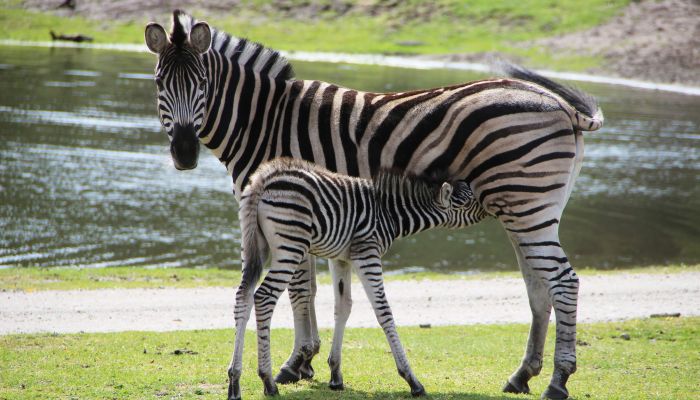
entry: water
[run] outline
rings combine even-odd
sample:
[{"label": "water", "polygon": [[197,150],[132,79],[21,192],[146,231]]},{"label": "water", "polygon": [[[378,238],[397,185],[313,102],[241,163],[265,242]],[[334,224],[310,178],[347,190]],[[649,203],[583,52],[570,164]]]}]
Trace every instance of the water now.
[{"label": "water", "polygon": [[[165,134],[161,130],[155,111],[154,85],[150,78],[155,59],[150,54],[74,49],[0,47],[0,266],[142,266],[239,268],[239,231],[230,178],[217,160],[203,149],[198,169],[181,173],[172,167]],[[586,156],[583,169],[562,221],[561,239],[574,265],[611,268],[700,261],[700,97],[590,84],[581,86],[598,97],[606,115],[606,128],[586,135]],[[515,258],[506,236],[496,221],[487,221],[464,231],[435,230],[397,242],[386,259],[387,269],[398,270],[472,271],[516,268]],[[451,84],[480,78],[484,75],[452,70],[417,70],[342,64],[293,62],[298,77],[326,80],[362,90],[395,91]]]}]

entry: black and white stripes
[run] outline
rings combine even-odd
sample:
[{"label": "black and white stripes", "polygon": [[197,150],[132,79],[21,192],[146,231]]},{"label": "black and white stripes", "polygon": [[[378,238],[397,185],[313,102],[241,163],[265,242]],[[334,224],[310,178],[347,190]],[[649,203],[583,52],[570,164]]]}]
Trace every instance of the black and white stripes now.
[{"label": "black and white stripes", "polygon": [[[511,240],[528,288],[534,321],[523,362],[504,389],[508,391],[528,392],[527,380],[540,372],[546,323],[553,304],[557,321],[557,345],[554,357],[555,371],[546,396],[560,397],[568,395],[564,383],[576,368],[575,333],[578,280],[559,243],[558,226],[583,160],[583,132],[601,128],[604,116],[592,97],[521,68],[509,66],[506,73],[518,79],[506,78],[489,79],[447,87],[398,93],[362,92],[319,81],[294,80],[291,68],[283,56],[260,45],[227,35],[176,10],[170,39],[158,24],[150,24],[146,31],[146,43],[159,56],[155,76],[160,80],[158,100],[160,117],[171,140],[171,152],[176,167],[183,169],[196,167],[198,141],[210,148],[231,174],[237,199],[251,176],[264,161],[284,156],[308,160],[336,172],[367,178],[386,167],[413,174],[437,174],[451,181],[463,180],[471,187],[482,208],[500,221]],[[294,369],[300,353],[299,344],[310,337],[318,344],[313,305],[314,271],[311,259],[299,267],[302,272],[292,279],[296,339],[295,349],[278,379],[289,382],[313,374],[309,359]]]},{"label": "black and white stripes", "polygon": [[[266,394],[278,393],[271,371],[269,336],[272,314],[279,296],[287,287],[299,266],[310,254],[332,259],[331,268],[336,299],[336,323],[329,363],[331,367],[331,387],[337,389],[344,387],[340,368],[342,338],[351,304],[349,271],[350,265],[356,271],[374,308],[377,320],[386,334],[400,374],[410,385],[412,394],[421,395],[424,389],[412,372],[397,334],[392,313],[384,291],[381,258],[396,239],[435,227],[464,227],[480,221],[488,215],[476,200],[467,184],[461,181],[452,184],[385,172],[381,173],[372,181],[337,174],[304,161],[292,159],[277,159],[260,166],[243,192],[239,214],[243,233],[243,278],[236,297],[236,347],[231,365],[229,398],[240,398],[240,384],[244,331],[254,299],[258,331],[259,375],[263,379]],[[269,256],[271,268],[252,297],[252,292]],[[309,357],[313,354],[314,343],[308,340],[301,344],[302,353]]]}]

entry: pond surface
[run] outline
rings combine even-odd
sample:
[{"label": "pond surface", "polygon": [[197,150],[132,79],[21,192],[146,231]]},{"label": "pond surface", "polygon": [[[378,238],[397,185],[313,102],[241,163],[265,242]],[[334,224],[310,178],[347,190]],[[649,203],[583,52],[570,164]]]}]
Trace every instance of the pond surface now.
[{"label": "pond surface", "polygon": [[[166,137],[159,124],[155,108],[155,87],[150,77],[156,60],[149,54],[78,49],[0,47],[0,266],[134,266],[239,268],[239,231],[231,181],[222,165],[204,149],[198,169],[179,173],[171,164]],[[599,99],[607,120],[603,130],[586,134],[586,155],[582,172],[562,220],[561,239],[574,266],[592,266],[602,268],[700,262],[700,97],[609,86],[580,84]],[[425,269],[440,271],[464,271],[517,269],[514,254],[502,228],[492,219],[462,231],[435,230],[397,242],[385,259],[389,270]],[[324,80],[363,90],[394,91],[447,85],[484,77],[478,74],[449,70],[428,71],[357,65],[293,62],[298,77]]]}]

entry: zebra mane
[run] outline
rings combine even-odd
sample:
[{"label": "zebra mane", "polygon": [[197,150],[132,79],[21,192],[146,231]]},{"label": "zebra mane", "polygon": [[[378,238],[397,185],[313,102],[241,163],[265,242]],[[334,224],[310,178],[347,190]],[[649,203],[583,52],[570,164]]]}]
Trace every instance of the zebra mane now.
[{"label": "zebra mane", "polygon": [[189,35],[191,28],[196,22],[190,15],[188,15],[182,10],[177,9],[173,11],[172,26],[170,36],[170,42],[179,48],[183,47]]},{"label": "zebra mane", "polygon": [[425,199],[434,202],[437,194],[438,194],[442,185],[446,181],[436,176],[418,175],[410,174],[391,169],[381,169],[372,179],[373,187],[378,198],[382,201],[397,195],[402,196],[407,196],[414,199]]},{"label": "zebra mane", "polygon": [[[277,51],[266,47],[261,44],[242,38],[238,38],[210,26],[212,39],[211,50],[216,51],[233,61],[252,71],[265,74],[275,79],[286,80],[294,78],[294,71],[288,60]],[[179,47],[185,42],[192,26],[198,22],[195,18],[181,10],[175,10],[173,14],[173,23],[170,38],[172,43]]]}]

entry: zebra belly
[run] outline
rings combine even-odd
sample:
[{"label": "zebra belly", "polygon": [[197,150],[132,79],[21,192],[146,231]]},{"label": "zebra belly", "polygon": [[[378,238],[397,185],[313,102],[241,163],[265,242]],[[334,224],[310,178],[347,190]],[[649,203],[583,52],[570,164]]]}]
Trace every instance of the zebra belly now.
[{"label": "zebra belly", "polygon": [[322,247],[312,243],[309,253],[318,257],[330,259],[349,260],[349,240],[348,242],[332,246],[326,246]]}]

